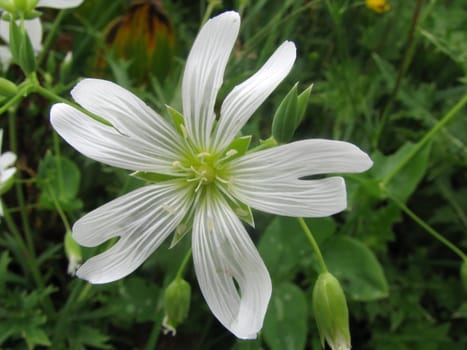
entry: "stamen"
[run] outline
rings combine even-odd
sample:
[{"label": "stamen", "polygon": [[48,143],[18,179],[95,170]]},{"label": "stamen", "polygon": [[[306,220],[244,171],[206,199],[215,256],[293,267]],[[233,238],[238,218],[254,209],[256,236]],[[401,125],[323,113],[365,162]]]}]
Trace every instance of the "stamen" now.
[{"label": "stamen", "polygon": [[176,210],[174,207],[167,205],[163,205],[160,207],[171,215],[175,215],[177,211]]},{"label": "stamen", "polygon": [[187,141],[188,137],[188,133],[186,128],[184,124],[180,124],[180,128],[182,132],[184,139],[186,139]]}]

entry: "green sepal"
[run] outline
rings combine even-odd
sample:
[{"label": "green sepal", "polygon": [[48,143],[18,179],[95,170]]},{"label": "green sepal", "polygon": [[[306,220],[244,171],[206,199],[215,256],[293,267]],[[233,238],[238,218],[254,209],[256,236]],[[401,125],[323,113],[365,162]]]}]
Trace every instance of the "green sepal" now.
[{"label": "green sepal", "polygon": [[10,49],[14,62],[16,62],[27,75],[28,75],[35,71],[36,67],[36,60],[34,52],[29,36],[23,26],[18,26],[15,21],[11,20],[10,23],[10,44]]},{"label": "green sepal", "polygon": [[298,96],[297,87],[296,83],[284,98],[280,104],[274,116],[272,127],[272,136],[280,143],[286,143],[291,140],[296,130],[302,121],[305,113],[312,87],[312,84],[300,94]]},{"label": "green sepal", "polygon": [[296,127],[297,111],[297,82],[283,99],[278,108],[274,116],[272,126],[272,136],[280,143],[286,143],[290,141],[293,136]]},{"label": "green sepal", "polygon": [[232,206],[233,209],[237,216],[243,221],[252,227],[255,227],[254,218],[250,207],[242,202],[238,202],[236,206]]},{"label": "green sepal", "polygon": [[232,141],[232,142],[227,148],[227,152],[232,151],[230,150],[235,150],[236,152],[235,154],[229,157],[229,160],[237,158],[243,155],[248,151],[250,143],[251,143],[252,135],[247,135],[249,136],[245,136],[239,137]]},{"label": "green sepal", "polygon": [[298,126],[302,121],[305,114],[309,99],[313,86],[313,84],[312,84],[300,94],[298,95],[297,100],[297,122],[296,129]]},{"label": "green sepal", "polygon": [[193,217],[192,215],[187,218],[189,219],[184,219],[177,227],[174,232],[172,238],[169,248],[170,249],[176,246],[187,234],[191,230],[193,221]]},{"label": "green sepal", "polygon": [[168,111],[172,121],[177,131],[180,135],[185,136],[184,124],[185,122],[183,115],[172,107],[168,105],[166,105],[166,107]]},{"label": "green sepal", "polygon": [[148,172],[138,171],[133,172],[129,175],[132,176],[142,180],[145,181],[152,183],[156,183],[174,179],[175,177],[170,175]]}]

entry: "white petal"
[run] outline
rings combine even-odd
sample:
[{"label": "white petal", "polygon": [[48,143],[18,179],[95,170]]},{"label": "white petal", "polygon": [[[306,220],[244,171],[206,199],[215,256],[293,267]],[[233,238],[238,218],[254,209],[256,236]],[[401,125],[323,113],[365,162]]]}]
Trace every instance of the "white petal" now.
[{"label": "white petal", "polygon": [[16,172],[16,168],[10,168],[5,170],[0,173],[0,184],[2,184],[9,180],[15,173]]},{"label": "white petal", "polygon": [[38,5],[37,3],[36,7],[46,7],[59,9],[63,9],[76,7],[80,5],[85,0],[39,0]]},{"label": "white petal", "polygon": [[200,31],[192,47],[186,63],[182,85],[183,114],[185,118],[187,130],[196,144],[204,148],[207,144],[215,118],[214,105],[218,91],[222,84],[226,65],[239,31],[240,18],[237,12],[229,11],[207,21]]},{"label": "white petal", "polygon": [[[163,144],[157,137],[157,131],[154,136],[143,129],[139,132],[118,131],[114,128],[99,122],[66,104],[60,103],[52,106],[50,114],[50,121],[55,130],[73,147],[86,156],[106,164],[126,169],[170,174],[173,161],[178,157],[171,143]],[[134,127],[139,128],[136,122]],[[131,113],[138,113],[136,110]],[[139,135],[138,132],[145,136]]]},{"label": "white petal", "polygon": [[0,64],[3,71],[7,70],[11,62],[12,58],[11,52],[8,46],[0,45]]},{"label": "white petal", "polygon": [[9,25],[10,25],[8,21],[2,20],[0,18],[0,38],[6,42],[7,43],[9,43]]},{"label": "white petal", "polygon": [[138,142],[148,148],[156,146],[162,149],[172,149],[183,143],[180,137],[172,126],[134,94],[118,85],[109,81],[98,79],[84,79],[77,84],[73,89],[71,93],[75,101],[87,110],[111,122],[114,127],[121,133],[131,138],[138,139]]},{"label": "white petal", "polygon": [[188,190],[175,183],[163,184],[146,186],[122,196],[89,213],[76,222],[73,227],[73,238],[80,244],[84,246],[96,246],[113,237],[120,237],[119,241],[111,248],[104,252],[87,260],[77,271],[77,276],[96,284],[111,282],[124,277],[132,272],[146,260],[178,225],[186,213],[191,203],[188,199]]},{"label": "white petal", "polygon": [[[220,322],[236,336],[243,339],[253,339],[261,329],[271,294],[271,281],[266,268],[254,245],[240,221],[223,199],[211,197],[200,203],[194,219],[193,230],[193,259],[196,273],[202,293],[213,313]],[[238,291],[235,282],[240,289]]]},{"label": "white petal", "polygon": [[262,211],[278,215],[296,217],[321,217],[335,214],[345,209],[347,205],[346,200],[346,192],[344,180],[340,177],[333,177],[316,180],[292,180],[270,176],[247,179],[236,179],[232,181],[230,190],[236,198],[249,206]]},{"label": "white petal", "polygon": [[26,31],[31,41],[32,46],[35,52],[39,52],[42,48],[42,37],[43,33],[42,26],[41,22],[39,18],[35,18],[31,20],[25,20],[24,23]]},{"label": "white petal", "polygon": [[[35,18],[31,20],[24,20],[25,29],[30,39],[33,48],[36,53],[42,48],[42,37],[43,31],[41,22],[39,18]],[[9,43],[9,28],[10,24],[8,21],[0,20],[0,36],[5,42]],[[15,22],[19,25],[20,21],[19,20]]]},{"label": "white petal", "polygon": [[221,115],[218,126],[216,130],[213,146],[217,149],[222,149],[230,144],[231,142],[251,116],[256,110],[287,75],[290,71],[296,58],[296,49],[293,42],[286,41],[281,45],[261,68],[260,70],[244,82],[233,89],[226,98],[221,107]]},{"label": "white petal", "polygon": [[283,177],[291,179],[312,175],[332,173],[361,172],[371,168],[372,162],[366,153],[361,150],[356,146],[348,142],[319,139],[310,139],[295,142],[265,150],[248,154],[240,158],[234,160],[230,163],[232,168],[231,172],[234,177],[248,178],[269,177],[273,174],[277,177]]},{"label": "white petal", "polygon": [[15,153],[8,151],[0,155],[0,172],[10,166],[16,161],[17,157]]}]

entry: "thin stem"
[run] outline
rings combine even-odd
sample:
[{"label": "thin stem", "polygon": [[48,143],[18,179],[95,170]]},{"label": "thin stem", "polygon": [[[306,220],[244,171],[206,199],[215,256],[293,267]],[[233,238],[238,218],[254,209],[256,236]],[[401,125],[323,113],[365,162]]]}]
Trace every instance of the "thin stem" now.
[{"label": "thin stem", "polygon": [[416,6],[413,14],[410,28],[408,33],[407,40],[406,48],[401,65],[399,69],[395,84],[392,91],[388,102],[383,112],[380,122],[376,131],[374,140],[373,144],[376,149],[380,139],[384,128],[388,120],[389,114],[392,109],[400,87],[403,76],[404,77],[407,70],[411,62],[413,57],[414,43],[414,36],[417,24],[419,20],[422,5],[424,0],[417,0]]},{"label": "thin stem", "polygon": [[320,267],[320,273],[324,273],[329,271],[328,270],[321,252],[319,246],[316,241],[308,226],[303,218],[299,217],[297,219],[301,227],[311,246],[318,259],[318,260]]},{"label": "thin stem", "polygon": [[467,103],[467,93],[457,104],[442,117],[439,121],[413,148],[407,155],[405,159],[400,163],[398,167],[394,168],[392,172],[382,181],[383,186],[386,186],[403,167],[407,165],[412,158],[437,134],[451,119],[458,114]]},{"label": "thin stem", "polygon": [[387,194],[401,210],[405,212],[408,216],[418,224],[426,231],[436,239],[447,247],[453,252],[461,258],[462,260],[467,262],[467,255],[464,253],[455,245],[430,226],[422,219],[413,212],[403,203],[395,197],[391,195],[387,190],[386,192]]},{"label": "thin stem", "polygon": [[38,62],[39,67],[45,58],[46,54],[51,50],[49,50],[58,31],[60,24],[64,17],[66,10],[61,10],[56,17],[43,45],[43,47],[39,56],[37,60]]},{"label": "thin stem", "polygon": [[145,350],[155,350],[157,345],[158,339],[161,332],[161,330],[164,314],[163,312],[158,312],[154,320],[152,329],[148,340],[146,345]]},{"label": "thin stem", "polygon": [[192,248],[190,247],[185,256],[177,272],[175,279],[180,279],[182,278],[185,271],[187,265],[190,260],[192,253]]},{"label": "thin stem", "polygon": [[208,2],[208,6],[203,17],[201,24],[202,25],[209,19],[214,9],[218,6],[222,4],[220,0],[209,0]]},{"label": "thin stem", "polygon": [[94,119],[97,121],[109,126],[114,126],[110,122],[99,116],[84,109],[79,105],[64,98],[56,94],[52,91],[43,87],[36,83],[33,87],[33,91],[45,97],[53,102],[59,102],[64,103],[76,109]]},{"label": "thin stem", "polygon": [[[32,232],[29,221],[22,185],[21,183],[17,182],[15,184],[17,197],[21,220],[25,236],[25,243],[24,245],[27,249],[28,266],[29,266],[33,278],[37,286],[41,289],[45,289],[45,283],[41,276],[37,261],[34,244],[32,237]],[[16,154],[18,154],[17,137],[16,139],[17,133],[15,118],[15,114],[10,113],[8,118],[9,122],[10,136],[10,149]],[[51,317],[56,314],[53,304],[49,296],[47,294],[42,301],[44,309],[49,317]],[[12,220],[10,218],[10,227],[14,227],[11,224]],[[18,174],[16,178],[20,179],[20,174]],[[19,242],[23,241],[22,237]]]},{"label": "thin stem", "polygon": [[20,86],[16,94],[4,104],[0,107],[0,115],[6,112],[6,111],[17,103],[29,94],[31,90],[31,84],[28,83],[30,82],[24,82],[26,83],[21,86]]}]

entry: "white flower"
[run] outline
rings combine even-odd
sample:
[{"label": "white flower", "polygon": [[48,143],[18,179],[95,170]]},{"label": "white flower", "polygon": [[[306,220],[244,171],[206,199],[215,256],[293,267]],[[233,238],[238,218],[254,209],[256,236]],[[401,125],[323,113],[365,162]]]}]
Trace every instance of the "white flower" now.
[{"label": "white flower", "polygon": [[89,111],[108,120],[114,127],[100,123],[66,104],[55,104],[51,110],[51,122],[56,131],[70,144],[84,155],[112,166],[164,175],[167,179],[138,189],[112,201],[84,216],[73,226],[73,238],[82,245],[92,247],[118,236],[119,240],[112,248],[86,261],[77,272],[78,276],[93,283],[111,282],[128,275],[145,261],[175,229],[179,235],[188,226],[192,228],[192,242],[194,266],[201,290],[211,310],[221,323],[239,338],[255,338],[262,325],[271,293],[271,280],[264,264],[239,217],[250,222],[249,207],[280,215],[313,217],[331,215],[346,208],[346,192],[342,177],[308,180],[300,178],[314,174],[364,171],[373,164],[368,156],[354,145],[344,142],[315,139],[300,141],[266,150],[245,154],[232,144],[243,125],[290,71],[296,56],[295,44],[284,41],[258,72],[232,90],[222,104],[218,123],[214,111],[217,93],[222,84],[224,71],[239,30],[240,18],[236,12],[226,12],[206,22],[198,35],[187,60],[182,86],[183,123],[174,127],[130,92],[108,81],[92,79],[86,79],[77,84],[71,93],[75,101]]},{"label": "white flower", "polygon": [[[16,169],[13,165],[17,158],[13,152],[8,151],[4,153],[1,153],[1,147],[3,139],[3,131],[4,130],[0,129],[0,195],[7,191],[11,185],[13,180],[13,177],[16,171]],[[0,216],[3,216],[3,212],[0,212]],[[2,210],[2,206],[0,203],[0,210]]]},{"label": "white flower", "polygon": [[[29,19],[24,21],[24,25],[26,32],[30,38],[33,49],[37,55],[42,50],[42,41],[43,31],[41,22],[39,18]],[[37,7],[45,7],[58,9],[73,8],[79,6],[85,0],[40,0],[36,6]],[[5,71],[11,62],[12,56],[9,47],[5,45],[0,45],[0,64]],[[0,38],[7,43],[9,43],[9,22],[0,19]]]}]

